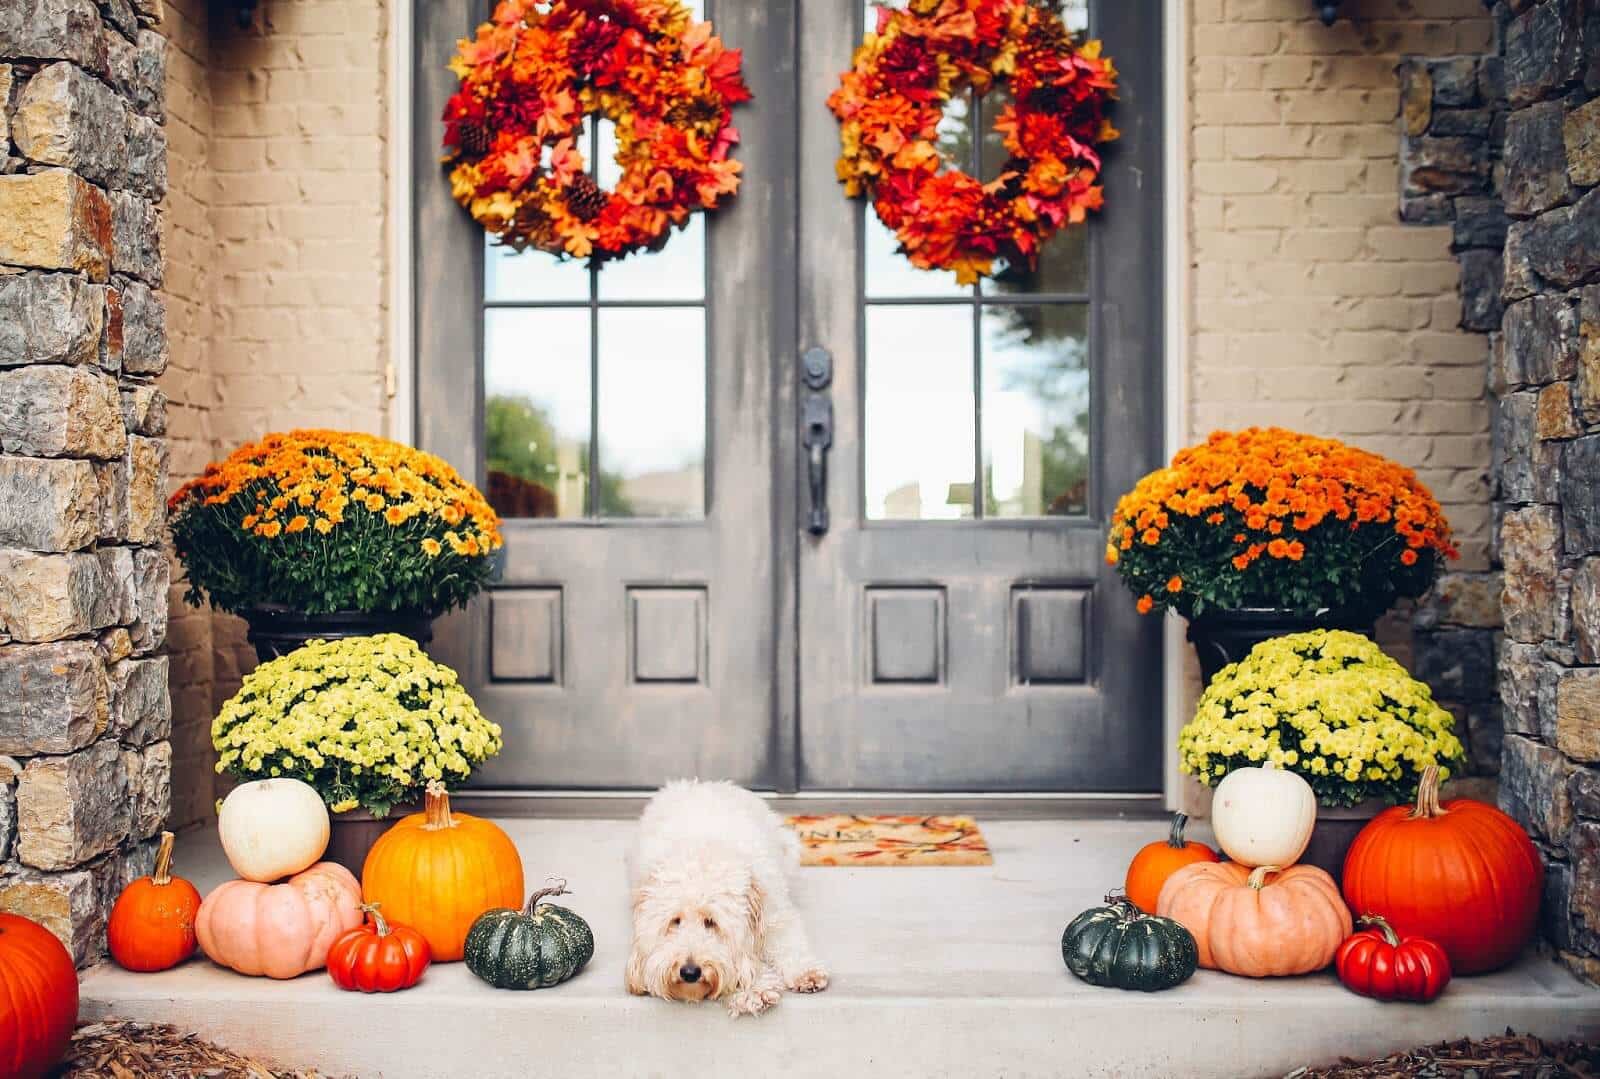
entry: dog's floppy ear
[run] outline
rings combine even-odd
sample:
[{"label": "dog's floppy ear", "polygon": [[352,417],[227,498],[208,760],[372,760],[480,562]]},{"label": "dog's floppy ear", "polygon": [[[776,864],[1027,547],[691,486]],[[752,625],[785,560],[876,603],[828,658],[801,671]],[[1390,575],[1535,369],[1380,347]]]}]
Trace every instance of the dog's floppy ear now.
[{"label": "dog's floppy ear", "polygon": [[758,879],[752,874],[746,890],[747,912],[752,936],[758,942],[764,939],[766,928],[766,906],[767,896]]}]

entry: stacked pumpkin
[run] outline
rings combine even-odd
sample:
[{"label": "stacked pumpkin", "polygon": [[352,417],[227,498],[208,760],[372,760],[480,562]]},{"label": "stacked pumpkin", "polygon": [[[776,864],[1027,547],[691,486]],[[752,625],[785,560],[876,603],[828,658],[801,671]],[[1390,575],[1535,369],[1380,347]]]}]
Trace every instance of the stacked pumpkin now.
[{"label": "stacked pumpkin", "polygon": [[1390,807],[1362,829],[1345,859],[1343,890],[1320,868],[1295,864],[1307,848],[1316,816],[1316,796],[1302,777],[1270,766],[1231,771],[1216,787],[1212,825],[1227,862],[1208,847],[1184,839],[1185,816],[1176,814],[1169,839],[1141,848],[1129,866],[1124,893],[1075,917],[1063,936],[1063,957],[1073,973],[1095,984],[1150,990],[1180,984],[1198,966],[1251,977],[1297,975],[1335,966],[1341,982],[1357,993],[1383,1000],[1431,1001],[1441,993],[1453,975],[1494,970],[1515,958],[1532,934],[1538,912],[1542,871],[1537,851],[1520,826],[1493,806],[1468,799],[1439,803],[1439,768],[1430,765],[1423,773],[1415,806]]},{"label": "stacked pumpkin", "polygon": [[488,820],[452,811],[443,786],[429,786],[424,811],[400,820],[378,840],[364,862],[361,882],[342,866],[323,860],[331,828],[325,802],[314,788],[296,779],[279,778],[246,783],[228,794],[217,822],[224,851],[238,878],[218,886],[202,901],[191,883],[171,875],[172,834],[164,833],[153,876],[130,885],[114,907],[108,934],[113,958],[132,971],[168,970],[201,948],[212,961],[246,975],[288,979],[325,966],[341,989],[386,993],[415,986],[432,961],[466,960],[473,973],[499,988],[537,988],[556,984],[576,974],[593,955],[593,936],[583,918],[547,900],[564,892],[564,884],[540,890],[523,905],[524,876],[520,856],[506,833]]}]

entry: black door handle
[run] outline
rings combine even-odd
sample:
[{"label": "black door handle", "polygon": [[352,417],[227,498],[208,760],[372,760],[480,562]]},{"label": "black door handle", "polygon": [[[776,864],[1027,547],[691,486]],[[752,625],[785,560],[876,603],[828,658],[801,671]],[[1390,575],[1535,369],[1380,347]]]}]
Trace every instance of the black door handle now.
[{"label": "black door handle", "polygon": [[830,529],[827,501],[827,452],[832,443],[833,414],[830,400],[821,394],[812,393],[805,396],[803,442],[807,450],[810,503],[808,531],[817,537],[824,534]]}]

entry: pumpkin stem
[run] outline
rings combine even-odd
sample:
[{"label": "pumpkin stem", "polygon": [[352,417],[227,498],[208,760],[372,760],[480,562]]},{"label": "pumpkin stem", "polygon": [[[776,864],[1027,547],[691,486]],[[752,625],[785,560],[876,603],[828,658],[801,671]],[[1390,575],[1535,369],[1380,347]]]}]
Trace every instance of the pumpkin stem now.
[{"label": "pumpkin stem", "polygon": [[380,909],[381,903],[363,903],[358,907],[361,911],[371,916],[375,927],[376,935],[380,938],[390,935],[391,929],[389,924],[381,913]]},{"label": "pumpkin stem", "polygon": [[1188,817],[1184,812],[1174,812],[1167,843],[1170,847],[1181,850],[1185,848],[1184,832]]},{"label": "pumpkin stem", "polygon": [[434,781],[429,783],[425,789],[425,821],[422,828],[429,831],[448,829],[455,826],[451,815],[448,792],[442,783]]},{"label": "pumpkin stem", "polygon": [[1440,776],[1437,764],[1430,763],[1424,768],[1417,792],[1416,805],[1409,819],[1433,819],[1444,815],[1445,811],[1441,806],[1439,796]]},{"label": "pumpkin stem", "polygon": [[1282,867],[1274,865],[1266,865],[1253,868],[1247,882],[1249,887],[1258,891],[1266,885],[1266,877],[1270,874],[1280,872]]},{"label": "pumpkin stem", "polygon": [[1357,920],[1358,926],[1375,928],[1381,932],[1387,944],[1396,948],[1400,943],[1398,936],[1387,920],[1379,915],[1362,915]]},{"label": "pumpkin stem", "polygon": [[567,880],[559,878],[550,878],[550,885],[535,892],[531,895],[524,909],[525,914],[532,915],[535,911],[538,904],[548,897],[570,894],[566,889]]},{"label": "pumpkin stem", "polygon": [[160,841],[152,874],[152,882],[158,886],[165,886],[171,883],[171,868],[175,839],[174,833],[170,831],[163,831],[160,836]]}]

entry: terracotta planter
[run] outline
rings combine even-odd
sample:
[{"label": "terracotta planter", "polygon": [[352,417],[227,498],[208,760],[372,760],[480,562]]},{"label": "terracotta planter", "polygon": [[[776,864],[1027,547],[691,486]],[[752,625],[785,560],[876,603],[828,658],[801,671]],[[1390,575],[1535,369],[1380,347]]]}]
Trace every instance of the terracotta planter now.
[{"label": "terracotta planter", "polygon": [[256,651],[259,661],[264,662],[285,655],[313,639],[331,640],[393,632],[409,637],[425,648],[431,641],[434,615],[417,611],[371,612],[342,611],[323,614],[306,614],[282,608],[256,608],[240,612],[248,626],[247,638]]},{"label": "terracotta planter", "polygon": [[1369,799],[1352,807],[1332,807],[1319,805],[1311,839],[1299,862],[1326,870],[1337,883],[1342,881],[1342,870],[1346,855],[1356,836],[1368,822],[1392,803],[1380,799]]},{"label": "terracotta planter", "polygon": [[408,815],[420,811],[420,806],[412,804],[393,806],[388,816],[380,819],[361,809],[353,810],[330,815],[330,841],[323,860],[335,862],[348,869],[360,880],[368,852],[381,836],[396,823]]},{"label": "terracotta planter", "polygon": [[1339,629],[1353,631],[1369,637],[1373,635],[1375,616],[1369,613],[1349,611],[1322,611],[1311,615],[1271,608],[1253,608],[1233,611],[1212,611],[1190,620],[1186,636],[1195,647],[1204,682],[1208,683],[1222,668],[1245,658],[1256,644],[1280,636],[1317,629]]}]

